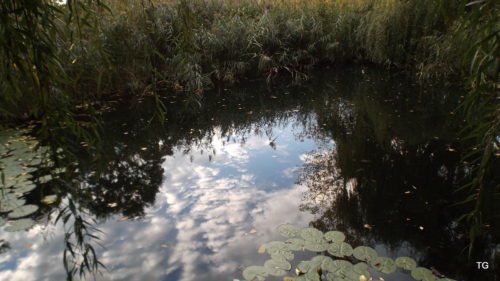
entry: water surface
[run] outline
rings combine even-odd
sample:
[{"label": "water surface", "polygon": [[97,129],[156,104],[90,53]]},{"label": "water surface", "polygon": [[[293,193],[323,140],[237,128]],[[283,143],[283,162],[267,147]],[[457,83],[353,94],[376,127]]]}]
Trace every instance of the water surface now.
[{"label": "water surface", "polygon": [[[414,257],[422,266],[434,268],[446,276],[460,280],[496,280],[494,253],[499,241],[496,229],[479,246],[479,251],[490,264],[490,270],[478,271],[474,261],[468,261],[463,248],[468,244],[463,230],[453,220],[464,211],[450,205],[460,196],[452,191],[464,183],[468,175],[461,162],[459,152],[461,148],[457,133],[463,125],[462,117],[455,109],[460,100],[460,92],[444,85],[417,86],[407,78],[378,70],[355,69],[319,74],[302,87],[269,86],[253,81],[238,87],[206,93],[202,108],[186,104],[181,96],[167,100],[167,122],[164,128],[150,122],[154,106],[149,99],[124,103],[104,117],[103,151],[97,165],[83,156],[74,168],[75,173],[62,189],[57,183],[45,187],[65,198],[60,206],[71,200],[88,212],[87,218],[94,219],[103,248],[96,247],[99,260],[107,267],[96,280],[226,280],[241,279],[242,268],[251,265],[262,265],[268,256],[256,253],[261,244],[277,239],[276,226],[288,222],[301,227],[312,225],[324,231],[335,229],[345,231],[349,244],[373,246],[382,255],[393,257],[408,255]],[[0,237],[10,245],[0,256],[0,280],[63,280],[65,276],[62,260],[65,232],[60,222],[54,225],[59,206],[44,206],[34,216],[38,224],[28,231],[10,233],[1,230]],[[388,276],[384,280],[414,280],[402,271]]]}]

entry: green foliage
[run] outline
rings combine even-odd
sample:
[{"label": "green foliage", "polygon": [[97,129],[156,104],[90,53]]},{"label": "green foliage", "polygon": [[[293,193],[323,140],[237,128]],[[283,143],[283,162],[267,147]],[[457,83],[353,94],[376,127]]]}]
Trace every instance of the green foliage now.
[{"label": "green foliage", "polygon": [[[402,269],[408,271],[415,280],[433,281],[438,280],[453,280],[451,279],[440,279],[433,274],[431,270],[421,267],[416,267],[416,261],[408,257],[400,257],[395,260],[385,257],[379,257],[377,253],[373,248],[366,246],[358,246],[352,251],[352,247],[347,243],[339,241],[331,241],[325,237],[332,237],[332,232],[327,232],[325,235],[320,231],[314,228],[304,228],[297,232],[297,227],[287,224],[278,226],[278,232],[285,237],[298,237],[294,240],[302,240],[302,242],[295,241],[294,244],[307,245],[307,243],[335,245],[342,243],[347,245],[351,250],[341,259],[336,256],[317,255],[309,260],[299,262],[295,270],[297,277],[285,277],[285,280],[306,281],[336,280],[355,281],[367,281],[370,276],[368,269],[368,264],[375,270],[385,274],[390,274],[396,271],[397,267]],[[265,262],[264,266],[250,266],[245,269],[242,274],[246,281],[265,280],[269,276],[284,276],[292,267],[289,261],[293,259],[293,251],[301,251],[310,250],[306,247],[296,248],[289,243],[284,243],[280,241],[273,241],[263,245],[271,256],[271,259]],[[341,232],[335,231],[335,237],[340,237]],[[317,250],[313,249],[312,252],[322,252],[325,250]],[[356,258],[359,262],[354,264]]]}]

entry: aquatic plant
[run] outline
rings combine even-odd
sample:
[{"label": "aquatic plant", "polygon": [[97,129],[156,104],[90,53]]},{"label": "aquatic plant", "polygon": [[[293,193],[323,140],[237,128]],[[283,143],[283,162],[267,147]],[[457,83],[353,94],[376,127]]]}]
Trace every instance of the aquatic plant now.
[{"label": "aquatic plant", "polygon": [[[313,227],[299,228],[289,224],[281,224],[276,230],[288,240],[284,241],[272,241],[261,246],[258,252],[266,252],[272,257],[262,266],[250,266],[244,269],[243,276],[247,281],[264,280],[269,276],[285,276],[292,267],[291,262],[294,258],[294,251],[309,251],[315,253],[321,252],[325,254],[315,256],[308,260],[299,262],[295,270],[297,277],[285,277],[284,280],[307,281],[335,280],[354,281],[363,281],[372,280],[369,265],[374,270],[383,274],[391,274],[399,268],[409,272],[415,280],[430,281],[453,281],[429,269],[417,266],[417,262],[409,257],[399,257],[394,260],[390,258],[379,256],[375,249],[368,246],[359,246],[354,248],[349,244],[345,242],[345,235],[338,231],[331,231],[324,233]],[[376,280],[385,280],[381,278]]]}]

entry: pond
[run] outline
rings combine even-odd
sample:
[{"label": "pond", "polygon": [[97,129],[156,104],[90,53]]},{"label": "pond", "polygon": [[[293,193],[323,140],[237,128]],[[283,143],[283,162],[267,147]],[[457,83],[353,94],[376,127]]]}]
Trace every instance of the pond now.
[{"label": "pond", "polygon": [[[85,211],[82,217],[98,230],[95,249],[99,260],[107,268],[95,276],[97,280],[127,280],[210,281],[242,279],[242,270],[249,265],[262,265],[268,257],[257,252],[260,245],[279,238],[276,227],[286,222],[300,227],[313,226],[323,231],[340,230],[346,234],[346,240],[353,246],[366,245],[375,248],[380,255],[391,257],[412,256],[419,264],[456,280],[497,280],[494,256],[499,247],[498,230],[491,229],[490,239],[478,242],[479,257],[491,264],[488,270],[478,270],[476,260],[467,260],[467,233],[454,220],[465,211],[458,206],[451,206],[460,195],[453,191],[465,183],[469,175],[460,158],[461,143],[458,132],[463,126],[463,117],[455,110],[460,101],[461,91],[445,85],[418,86],[409,78],[376,69],[356,68],[342,71],[326,71],[318,73],[303,86],[267,86],[264,82],[248,81],[236,88],[221,89],[206,93],[201,107],[188,103],[180,96],[166,100],[168,120],[164,126],[153,125],[154,102],[148,99],[123,102],[103,117],[102,149],[96,162],[84,156],[67,169],[72,171],[70,179],[45,182],[26,195],[27,202],[41,207],[32,216],[37,224],[25,231],[11,232],[1,229],[0,280],[63,280],[67,276],[62,263],[66,232],[62,220],[56,221],[61,208],[71,202]],[[396,281],[414,280],[406,272],[400,271],[383,278]],[[56,194],[62,200],[49,204],[39,204],[41,195]]]}]

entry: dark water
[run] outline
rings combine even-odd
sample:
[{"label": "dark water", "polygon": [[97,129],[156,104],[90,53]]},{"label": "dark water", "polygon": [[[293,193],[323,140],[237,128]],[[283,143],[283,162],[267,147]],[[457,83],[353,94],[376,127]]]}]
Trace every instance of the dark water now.
[{"label": "dark water", "polygon": [[[107,267],[96,280],[202,280],[211,281],[240,279],[243,267],[263,264],[268,256],[256,253],[260,245],[279,238],[275,228],[284,222],[302,227],[312,225],[324,231],[335,229],[345,232],[349,244],[373,246],[381,255],[392,257],[407,255],[415,258],[421,266],[435,269],[450,278],[461,280],[499,280],[499,235],[493,224],[485,237],[479,241],[472,260],[468,260],[466,232],[454,220],[465,211],[451,204],[461,199],[462,194],[452,192],[467,180],[468,173],[460,159],[461,146],[456,134],[463,126],[462,118],[456,110],[461,94],[458,90],[442,85],[418,87],[406,78],[377,70],[356,69],[347,71],[321,73],[302,87],[268,87],[259,82],[252,82],[236,89],[225,89],[207,94],[201,108],[184,103],[180,97],[168,101],[168,121],[165,128],[150,122],[155,105],[147,99],[123,104],[116,110],[105,115],[103,149],[96,164],[82,156],[71,179],[63,184],[54,182],[45,187],[65,198],[61,206],[70,200],[88,212],[86,219],[95,219],[102,247],[96,247],[99,260]],[[54,224],[59,206],[42,207],[35,216],[38,224],[28,231],[10,233],[0,230],[0,236],[10,247],[0,254],[0,280],[65,280],[62,258],[65,232],[61,223]],[[395,281],[414,280],[407,274],[398,272],[383,278]],[[476,261],[489,261],[489,270],[477,270]]]}]

